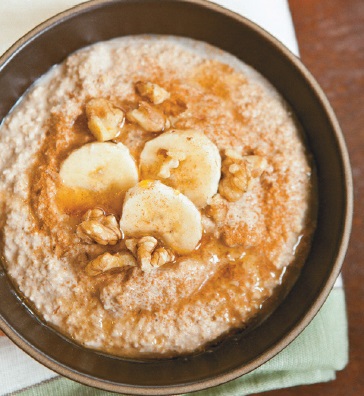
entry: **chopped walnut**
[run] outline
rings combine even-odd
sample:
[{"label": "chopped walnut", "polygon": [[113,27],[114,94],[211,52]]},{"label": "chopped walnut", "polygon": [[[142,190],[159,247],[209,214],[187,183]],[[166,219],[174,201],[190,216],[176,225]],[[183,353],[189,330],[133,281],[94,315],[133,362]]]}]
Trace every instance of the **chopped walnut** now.
[{"label": "chopped walnut", "polygon": [[215,194],[210,201],[208,206],[206,208],[206,215],[212,218],[218,226],[219,226],[223,225],[226,221],[226,217],[228,212],[228,209],[226,200],[222,198],[220,194]]},{"label": "chopped walnut", "polygon": [[86,212],[83,217],[83,220],[91,220],[98,219],[102,218],[105,214],[103,210],[99,208],[94,208],[96,209],[91,209]]},{"label": "chopped walnut", "polygon": [[171,150],[164,151],[162,154],[165,158],[162,163],[161,167],[158,174],[158,177],[165,178],[169,178],[171,175],[171,169],[175,169],[179,167],[180,162],[186,159],[186,153],[182,151],[174,149],[169,149]]},{"label": "chopped walnut", "polygon": [[267,170],[268,166],[268,162],[267,161],[264,157],[256,155],[247,155],[249,156],[244,156],[247,166],[252,178],[255,179],[255,178],[259,178],[265,170]]},{"label": "chopped walnut", "polygon": [[137,256],[138,246],[138,239],[134,238],[130,239],[126,239],[125,242],[126,247],[134,256],[135,257]]},{"label": "chopped walnut", "polygon": [[266,159],[260,156],[254,155],[243,156],[234,150],[228,148],[225,152],[225,158],[222,163],[222,174],[223,176],[220,182],[219,189],[219,194],[229,201],[234,202],[240,199],[245,192],[249,189],[252,180],[260,177],[263,172],[267,167],[267,163]]},{"label": "chopped walnut", "polygon": [[131,267],[136,267],[136,261],[133,255],[128,252],[120,252],[113,255],[107,252],[106,252],[88,263],[85,269],[86,274],[90,276],[96,276],[101,274],[107,271],[118,268]]},{"label": "chopped walnut", "polygon": [[158,242],[155,238],[150,236],[147,236],[142,238],[138,241],[137,250],[137,257],[138,261],[140,264],[143,271],[149,270],[151,269],[151,265],[152,255],[156,247]]},{"label": "chopped walnut", "polygon": [[140,94],[138,95],[140,95],[150,100],[152,103],[157,105],[162,103],[167,99],[169,99],[170,95],[168,91],[167,91],[157,84],[149,82],[144,82],[140,81],[135,84],[136,91]]},{"label": "chopped walnut", "polygon": [[159,247],[154,251],[152,255],[151,262],[152,267],[159,267],[169,262],[174,261],[175,257],[172,252],[163,247]]},{"label": "chopped walnut", "polygon": [[108,100],[101,98],[96,98],[89,101],[86,106],[86,113],[88,121],[88,127],[98,141],[106,141],[111,140],[117,137],[123,125],[125,119],[123,111],[115,106]]},{"label": "chopped walnut", "polygon": [[128,121],[135,123],[139,125],[148,132],[162,132],[170,127],[170,123],[163,113],[146,102],[141,102],[138,108],[131,111],[126,114]]},{"label": "chopped walnut", "polygon": [[151,236],[146,236],[139,239],[129,239],[125,241],[126,246],[133,254],[136,257],[142,271],[149,272],[155,268],[157,268],[169,262],[173,261],[175,257],[173,253],[167,249],[163,247],[157,247],[158,243],[157,239]]},{"label": "chopped walnut", "polygon": [[79,224],[77,228],[76,233],[83,241],[90,244],[94,242],[103,245],[114,245],[122,238],[122,234],[117,221],[114,215],[105,215],[101,209],[95,209],[91,210],[88,210],[84,216],[82,223]]}]

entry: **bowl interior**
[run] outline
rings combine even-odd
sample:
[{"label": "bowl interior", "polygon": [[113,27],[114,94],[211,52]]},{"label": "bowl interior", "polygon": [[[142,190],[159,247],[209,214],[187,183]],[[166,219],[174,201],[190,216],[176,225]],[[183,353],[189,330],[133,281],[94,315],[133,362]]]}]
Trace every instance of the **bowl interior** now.
[{"label": "bowl interior", "polygon": [[233,54],[255,68],[272,83],[292,107],[304,129],[309,148],[313,154],[317,168],[319,197],[318,223],[310,254],[298,280],[286,299],[262,325],[248,333],[229,338],[218,347],[199,355],[159,361],[139,362],[106,356],[77,346],[37,320],[17,296],[0,266],[0,323],[8,335],[20,346],[42,363],[64,375],[88,384],[111,390],[145,394],[186,392],[217,384],[244,374],[266,361],[285,346],[307,325],[324,301],[339,272],[347,242],[351,215],[351,182],[347,156],[340,131],[331,109],[316,83],[298,60],[267,34],[248,21],[216,6],[199,1],[96,1],[78,7],[46,22],[19,42],[0,59],[0,120],[4,117],[32,82],[73,51],[97,41],[110,39],[118,36],[150,33],[183,36],[205,41]]}]

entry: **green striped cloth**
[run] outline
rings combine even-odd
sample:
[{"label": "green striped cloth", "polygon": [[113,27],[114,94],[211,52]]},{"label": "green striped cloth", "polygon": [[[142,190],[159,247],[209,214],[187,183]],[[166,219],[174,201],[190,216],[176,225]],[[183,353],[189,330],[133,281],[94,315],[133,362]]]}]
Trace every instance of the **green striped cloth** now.
[{"label": "green striped cloth", "polygon": [[[329,381],[335,379],[335,372],[344,368],[348,361],[348,347],[347,324],[344,292],[342,288],[334,288],[323,307],[307,328],[284,350],[262,366],[248,374],[226,384],[192,394],[196,396],[240,396],[272,390],[306,384]],[[74,396],[78,395],[89,396],[99,396],[116,394],[110,392],[102,391],[82,385],[62,377],[57,377],[48,381],[19,392],[13,393],[13,395],[30,396],[47,396],[51,395],[64,396]]]}]

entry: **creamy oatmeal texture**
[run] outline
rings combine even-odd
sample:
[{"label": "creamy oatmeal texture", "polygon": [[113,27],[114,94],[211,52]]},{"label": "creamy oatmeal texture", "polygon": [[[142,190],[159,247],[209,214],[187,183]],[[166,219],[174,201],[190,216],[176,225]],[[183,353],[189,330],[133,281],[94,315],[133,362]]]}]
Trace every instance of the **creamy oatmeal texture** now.
[{"label": "creamy oatmeal texture", "polygon": [[56,66],[31,89],[3,123],[0,130],[1,208],[2,247],[8,273],[20,290],[47,322],[85,346],[124,356],[168,356],[195,351],[232,329],[247,326],[280,284],[288,266],[300,267],[314,226],[309,214],[312,194],[311,168],[296,125],[288,108],[271,86],[249,67],[222,51],[192,40],[157,36],[122,38],[94,45],[71,55],[62,65]]}]

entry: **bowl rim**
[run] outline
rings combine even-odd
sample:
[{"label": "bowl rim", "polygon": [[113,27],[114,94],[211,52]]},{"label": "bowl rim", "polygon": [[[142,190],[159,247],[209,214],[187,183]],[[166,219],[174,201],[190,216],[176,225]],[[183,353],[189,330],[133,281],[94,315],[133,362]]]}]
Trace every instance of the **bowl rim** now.
[{"label": "bowl rim", "polygon": [[[344,172],[343,178],[346,188],[345,195],[344,212],[340,245],[337,251],[336,259],[331,271],[318,297],[303,316],[282,339],[276,342],[258,357],[244,366],[216,376],[212,378],[188,384],[159,386],[144,386],[120,385],[110,381],[98,379],[86,374],[75,371],[58,362],[36,349],[19,334],[0,316],[0,327],[9,338],[19,347],[29,355],[45,366],[63,376],[86,385],[110,391],[132,394],[147,395],[178,394],[192,392],[216,386],[233,380],[257,368],[269,360],[285,348],[299,335],[315,316],[326,300],[340,272],[346,253],[350,236],[353,212],[353,186],[349,155],[347,149],[344,137],[334,111],[321,87],[302,61],[277,39],[261,27],[245,17],[227,9],[222,6],[207,0],[158,0],[164,2],[188,3],[202,6],[229,17],[247,26],[268,41],[299,71],[316,95],[331,124],[340,154]],[[89,11],[109,4],[134,2],[132,0],[90,0],[75,6],[57,14],[41,23],[27,33],[14,43],[0,58],[0,72],[12,59],[19,52],[27,45],[45,32],[77,14]],[[156,0],[133,0],[141,4],[155,1]]]}]

